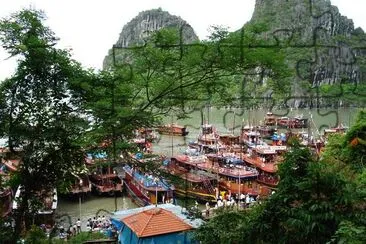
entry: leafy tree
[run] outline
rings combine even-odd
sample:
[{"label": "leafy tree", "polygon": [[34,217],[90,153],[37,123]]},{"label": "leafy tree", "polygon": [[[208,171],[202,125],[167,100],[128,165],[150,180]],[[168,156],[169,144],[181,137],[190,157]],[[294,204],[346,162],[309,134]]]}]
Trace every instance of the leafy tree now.
[{"label": "leafy tree", "polygon": [[[0,22],[0,40],[4,48],[12,56],[17,58],[18,64],[15,74],[1,84],[0,91],[1,95],[0,102],[0,135],[8,138],[9,149],[22,160],[17,172],[19,184],[24,187],[16,217],[16,231],[21,231],[21,223],[25,220],[25,227],[29,228],[35,214],[43,204],[42,200],[43,194],[51,191],[55,187],[60,185],[71,176],[71,171],[82,164],[84,158],[80,146],[75,143],[85,128],[84,120],[81,116],[80,101],[70,88],[70,82],[75,80],[84,79],[85,75],[79,64],[72,60],[68,51],[55,48],[57,39],[49,28],[43,25],[45,17],[41,11],[25,9],[14,14]],[[15,148],[21,148],[19,153]]]}]

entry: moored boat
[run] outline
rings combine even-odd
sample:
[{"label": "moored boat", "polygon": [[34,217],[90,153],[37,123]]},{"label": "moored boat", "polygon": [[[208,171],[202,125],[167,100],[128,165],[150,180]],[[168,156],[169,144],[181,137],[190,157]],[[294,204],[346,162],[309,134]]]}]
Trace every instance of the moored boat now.
[{"label": "moored boat", "polygon": [[[37,225],[42,225],[42,224],[53,227],[55,223],[55,212],[57,208],[58,202],[58,200],[57,191],[55,187],[54,189],[49,191],[47,190],[43,190],[39,192],[36,193],[34,197],[38,199],[41,204],[41,206],[36,213],[35,217],[34,222]],[[23,191],[24,193],[24,188],[21,186],[19,186],[14,196],[14,201],[13,199],[12,207],[13,211],[19,211],[19,204],[21,201]]]},{"label": "moored boat", "polygon": [[268,126],[273,126],[277,123],[277,119],[273,113],[271,112],[267,112],[265,117],[264,118],[264,124]]},{"label": "moored boat", "polygon": [[202,171],[192,170],[183,163],[174,157],[164,163],[163,163],[166,170],[168,172],[172,175],[179,177],[182,181],[182,184],[178,184],[175,189],[177,194],[183,197],[187,197],[192,198],[198,201],[205,202],[216,202],[218,197],[218,183],[216,177],[212,174],[210,175]]},{"label": "moored boat", "polygon": [[105,194],[110,195],[114,195],[122,191],[123,184],[121,180],[116,173],[117,172],[110,172],[112,171],[107,169],[107,171],[101,170],[103,171],[97,171],[89,177],[92,185],[92,189],[99,195]]},{"label": "moored boat", "polygon": [[172,124],[168,124],[164,125],[158,127],[157,130],[160,134],[170,135],[181,136],[185,136],[189,133],[186,127],[187,126],[183,126],[173,123]]},{"label": "moored boat", "polygon": [[123,180],[125,188],[130,196],[138,206],[146,206],[152,204],[156,204],[170,202],[174,201],[174,186],[170,185],[165,181],[157,177],[152,176],[151,174],[147,174],[142,172],[135,168],[128,165],[124,165],[123,168]]},{"label": "moored boat", "polygon": [[69,193],[74,194],[88,193],[91,192],[92,188],[92,185],[87,174],[77,174],[79,175],[75,175],[75,179],[71,186],[70,187]]},{"label": "moored boat", "polygon": [[277,165],[279,164],[281,160],[279,155],[283,152],[288,148],[285,146],[267,146],[265,147],[259,147],[252,149],[248,149],[248,153],[243,155],[243,160],[248,164],[256,167],[259,173],[257,181],[264,186],[261,190],[261,194],[267,195],[271,191],[270,189],[276,187],[279,181],[279,179],[276,173],[278,169]]}]

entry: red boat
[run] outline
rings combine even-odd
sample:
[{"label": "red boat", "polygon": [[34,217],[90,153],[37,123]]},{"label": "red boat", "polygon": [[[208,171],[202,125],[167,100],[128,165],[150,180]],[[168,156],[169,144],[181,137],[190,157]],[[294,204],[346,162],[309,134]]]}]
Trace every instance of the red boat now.
[{"label": "red boat", "polygon": [[166,171],[173,175],[179,177],[185,182],[177,185],[175,189],[177,194],[183,197],[187,197],[192,198],[198,201],[207,202],[216,202],[218,197],[217,179],[211,175],[205,174],[201,172],[192,170],[183,162],[174,157],[171,158],[171,159],[165,166]]},{"label": "red boat", "polygon": [[137,205],[141,206],[145,206],[153,204],[164,203],[174,201],[174,187],[170,185],[166,182],[156,177],[154,177],[150,174],[145,174],[134,168],[128,165],[123,166],[123,180],[126,189],[128,193]]},{"label": "red boat", "polygon": [[303,116],[297,116],[292,118],[288,117],[282,117],[277,119],[277,124],[279,127],[286,128],[307,128],[308,126],[308,119],[304,118],[301,117]]},{"label": "red boat", "polygon": [[99,195],[105,194],[112,195],[116,194],[118,192],[122,192],[122,188],[123,184],[121,180],[116,173],[117,172],[111,172],[111,170],[109,169],[98,169],[100,170],[93,172],[95,173],[90,176],[90,180],[93,188],[95,192]]},{"label": "red boat", "polygon": [[87,193],[91,192],[92,186],[92,185],[87,174],[81,174],[79,175],[75,175],[75,179],[73,183],[70,188],[69,192],[72,194],[76,194]]},{"label": "red boat", "polygon": [[264,118],[264,124],[268,126],[272,126],[276,125],[277,119],[273,113],[271,112],[267,112],[266,116]]},{"label": "red boat", "polygon": [[181,126],[174,123],[170,124],[169,124],[158,127],[157,129],[160,134],[171,135],[180,136],[184,136],[188,135],[189,131],[188,133],[186,126]]},{"label": "red boat", "polygon": [[268,195],[271,188],[276,188],[279,181],[278,175],[277,177],[276,173],[278,169],[277,166],[280,161],[281,161],[280,154],[286,150],[286,146],[268,146],[264,147],[258,147],[253,149],[249,149],[249,152],[243,156],[243,160],[247,163],[251,165],[256,167],[259,173],[257,181],[263,186],[261,190],[261,194]]},{"label": "red boat", "polygon": [[231,192],[232,194],[247,193],[251,195],[258,195],[258,190],[256,180],[258,173],[255,169],[246,167],[242,165],[235,165],[229,162],[225,164],[219,161],[220,157],[216,154],[209,154],[205,156],[191,157],[185,155],[181,155],[173,157],[172,156],[172,160],[179,161],[180,164],[184,164],[187,169],[200,170],[204,171],[211,174],[215,175],[219,178],[219,182],[220,188]]}]

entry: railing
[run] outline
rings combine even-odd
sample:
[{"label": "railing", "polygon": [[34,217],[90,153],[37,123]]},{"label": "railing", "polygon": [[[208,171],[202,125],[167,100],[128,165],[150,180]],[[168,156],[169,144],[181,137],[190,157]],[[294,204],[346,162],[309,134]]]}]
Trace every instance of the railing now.
[{"label": "railing", "polygon": [[166,190],[167,190],[170,188],[166,185],[168,184],[163,182],[160,179],[156,180],[155,179],[152,175],[146,176],[139,173],[134,170],[129,166],[125,166],[124,169],[127,172],[138,182],[145,187],[149,188],[150,187],[155,187],[162,188]]},{"label": "railing", "polygon": [[279,181],[280,180],[276,177],[270,176],[260,175],[259,177],[258,175],[258,180],[263,182],[266,183],[273,185],[277,185]]},{"label": "railing", "polygon": [[132,198],[135,200],[137,205],[141,206],[145,206],[150,205],[150,203],[142,199],[138,196],[135,193],[125,181],[125,184],[124,184],[127,190],[131,197]]}]

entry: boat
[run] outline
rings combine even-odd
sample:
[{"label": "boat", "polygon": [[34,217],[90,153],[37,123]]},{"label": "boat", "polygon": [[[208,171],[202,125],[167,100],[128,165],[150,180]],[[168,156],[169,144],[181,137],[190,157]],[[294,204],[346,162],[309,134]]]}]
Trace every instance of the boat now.
[{"label": "boat", "polygon": [[149,142],[153,142],[159,139],[159,133],[153,128],[141,128],[135,131],[135,138],[143,138],[147,141]]},{"label": "boat", "polygon": [[92,190],[99,195],[106,194],[112,196],[117,193],[122,192],[123,184],[122,180],[118,176],[117,172],[111,168],[111,164],[108,160],[107,154],[103,152],[98,153],[91,153],[87,154],[87,158],[85,160],[86,165],[88,165],[90,169],[88,170],[92,173],[88,176],[92,186]]},{"label": "boat", "polygon": [[262,138],[267,139],[271,139],[272,136],[275,132],[276,134],[277,129],[273,128],[269,126],[258,126],[256,129],[260,134]]},{"label": "boat", "polygon": [[92,188],[92,185],[87,174],[77,174],[79,175],[74,174],[75,178],[74,181],[70,187],[69,192],[69,193],[74,194],[78,194],[87,193],[91,192]]},{"label": "boat", "polygon": [[277,119],[275,115],[271,112],[267,112],[265,117],[264,118],[264,124],[267,126],[272,126],[276,125],[277,121]]},{"label": "boat", "polygon": [[[41,208],[37,211],[35,215],[34,224],[38,225],[38,226],[43,224],[47,226],[54,226],[55,222],[55,212],[57,208],[58,202],[58,200],[57,191],[55,187],[54,189],[49,191],[47,190],[43,190],[37,193],[35,197],[41,202]],[[12,206],[13,211],[19,211],[19,204],[21,196],[22,198],[22,193],[25,189],[21,186],[19,186],[16,191],[12,205]]]},{"label": "boat", "polygon": [[99,195],[106,194],[112,196],[119,192],[122,192],[123,183],[116,173],[115,171],[111,171],[110,167],[105,168],[101,167],[103,168],[100,168],[91,175],[90,174],[90,179],[92,187],[92,190],[98,194]]},{"label": "boat", "polygon": [[19,167],[21,160],[19,159],[6,159],[2,158],[1,163],[5,166],[3,170],[7,172],[13,172],[17,171],[18,166]]},{"label": "boat", "polygon": [[345,134],[346,132],[349,128],[350,127],[345,126],[342,124],[341,124],[336,127],[332,127],[327,129],[324,129],[324,137],[326,137],[326,138],[331,134]]},{"label": "boat", "polygon": [[186,126],[182,126],[174,123],[170,124],[163,125],[158,127],[157,130],[160,134],[169,135],[180,136],[184,136],[188,135],[189,131],[188,132]]},{"label": "boat", "polygon": [[[204,171],[210,174],[215,175],[219,182],[219,190],[223,190],[230,194],[235,194],[246,193],[252,195],[258,195],[258,191],[256,183],[256,180],[258,173],[255,168],[245,167],[242,165],[237,164],[233,162],[227,161],[227,163],[223,163],[221,155],[215,154],[208,154],[204,155],[197,156],[177,155],[171,159],[177,161],[186,168],[192,170],[199,170]],[[232,160],[238,160],[238,158],[233,157]]]},{"label": "boat", "polygon": [[241,143],[242,143],[248,147],[253,148],[253,147],[262,146],[266,146],[267,144],[266,142],[262,140],[262,136],[259,131],[256,130],[256,127],[252,127],[247,125],[248,126],[244,126],[241,131]]},{"label": "boat", "polygon": [[220,141],[220,136],[216,129],[213,125],[205,123],[207,124],[201,124],[201,131],[197,137],[197,141],[193,142],[190,142],[188,146],[193,149],[197,150],[198,152],[205,153],[216,153],[222,150],[226,150],[228,148]]},{"label": "boat", "polygon": [[300,116],[296,116],[291,118],[289,117],[284,116],[277,119],[277,123],[278,127],[283,128],[307,128],[308,126],[308,120],[307,118],[303,118],[300,114]]},{"label": "boat", "polygon": [[281,154],[287,150],[287,146],[260,146],[253,149],[249,148],[247,153],[243,155],[243,159],[246,163],[255,167],[259,172],[257,181],[263,186],[261,190],[261,194],[268,195],[272,189],[277,187],[280,178],[276,174],[278,169],[277,165],[281,162]]},{"label": "boat", "polygon": [[218,183],[216,178],[213,174],[209,175],[205,172],[201,171],[197,171],[192,170],[183,163],[175,158],[174,156],[168,160],[163,162],[164,167],[169,174],[179,177],[183,182],[175,187],[176,194],[186,198],[187,197],[194,199],[200,202],[216,202],[219,194],[218,189]]},{"label": "boat", "polygon": [[258,171],[253,167],[246,166],[241,158],[241,154],[233,153],[224,153],[220,155],[216,154],[206,154],[208,163],[211,167],[211,171],[218,175],[220,183],[220,188],[225,189],[231,193],[239,195],[244,194],[248,194],[252,196],[257,196],[259,193],[259,186],[256,181],[258,175]]},{"label": "boat", "polygon": [[166,181],[154,176],[151,174],[144,173],[137,169],[126,164],[123,168],[123,180],[125,188],[130,196],[138,206],[145,206],[153,204],[157,204],[169,202],[174,202],[174,187],[167,183]]}]

